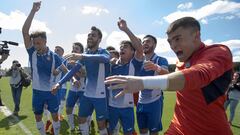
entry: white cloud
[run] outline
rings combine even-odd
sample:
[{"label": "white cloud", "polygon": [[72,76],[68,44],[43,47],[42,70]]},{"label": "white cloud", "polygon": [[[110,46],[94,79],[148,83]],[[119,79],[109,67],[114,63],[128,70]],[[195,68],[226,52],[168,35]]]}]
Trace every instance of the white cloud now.
[{"label": "white cloud", "polygon": [[170,49],[169,43],[168,43],[166,38],[157,38],[157,45],[155,49],[155,52],[160,53],[167,52],[171,51],[171,47]]},{"label": "white cloud", "polygon": [[181,10],[185,9],[189,9],[192,8],[192,2],[187,2],[189,3],[184,3],[177,6],[177,8]]},{"label": "white cloud", "polygon": [[234,40],[230,40],[221,42],[219,43],[226,45],[232,49],[239,48],[240,48],[240,40],[238,39],[232,39]]},{"label": "white cloud", "polygon": [[225,19],[230,20],[234,19],[236,17],[232,15],[228,16],[226,16]]},{"label": "white cloud", "polygon": [[234,14],[238,15],[240,13],[236,12],[236,11],[240,9],[240,3],[233,2],[227,1],[214,1],[213,3],[206,5],[198,9],[193,10],[189,11],[177,11],[172,13],[167,16],[163,17],[166,22],[170,23],[177,19],[182,17],[189,16],[193,17],[199,20],[200,20],[209,16],[219,14],[225,14],[227,13]]},{"label": "white cloud", "polygon": [[[165,57],[165,56],[162,56],[162,57],[165,57],[167,60],[168,61],[168,64],[176,64],[176,62],[178,61],[178,58],[175,55],[174,57]],[[160,55],[161,56],[161,55]]]},{"label": "white cloud", "polygon": [[205,40],[204,43],[209,45],[212,44],[223,44],[228,46],[231,51],[233,55],[233,61],[236,62],[236,61],[240,62],[240,39],[235,39],[219,42],[215,42],[211,39],[207,39],[209,40]]},{"label": "white cloud", "polygon": [[84,45],[85,48],[87,44],[87,35],[89,34],[76,34],[75,36],[76,40]]},{"label": "white cloud", "polygon": [[119,49],[119,45],[122,40],[129,40],[128,36],[123,32],[115,31],[114,31],[107,37],[106,42],[107,46],[112,46],[116,48],[118,51]]},{"label": "white cloud", "polygon": [[104,14],[109,14],[109,10],[104,8],[97,7],[91,6],[84,6],[81,11],[82,14],[87,15],[91,14],[99,16],[101,14],[106,13]]},{"label": "white cloud", "polygon": [[61,9],[62,11],[66,11],[66,6],[62,6]]},{"label": "white cloud", "polygon": [[208,24],[208,23],[207,19],[201,19],[201,23],[204,24]]},{"label": "white cloud", "polygon": [[[25,14],[18,10],[14,11],[13,11],[8,15],[4,13],[0,12],[0,26],[4,29],[14,30],[18,30],[21,31],[22,29],[23,23],[24,25],[25,19],[28,17]],[[37,30],[42,30],[48,32],[46,33],[51,33],[51,30],[47,27],[46,22],[39,21],[34,19],[32,23],[32,25],[30,31]]]},{"label": "white cloud", "polygon": [[213,40],[212,39],[208,39],[202,42],[206,43],[204,44],[210,45],[208,44],[213,44]]}]

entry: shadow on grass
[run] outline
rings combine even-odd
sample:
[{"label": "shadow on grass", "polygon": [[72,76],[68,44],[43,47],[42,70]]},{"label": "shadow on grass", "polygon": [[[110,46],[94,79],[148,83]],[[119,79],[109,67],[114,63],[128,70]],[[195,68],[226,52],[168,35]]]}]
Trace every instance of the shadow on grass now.
[{"label": "shadow on grass", "polygon": [[[65,135],[80,135],[80,133],[78,121],[78,117],[79,116],[75,115],[74,116],[75,129],[74,131],[70,131],[70,127],[69,127],[67,119],[63,119],[61,122],[61,125],[60,134]],[[97,126],[96,123],[95,124],[92,120],[90,127],[90,135],[97,135],[96,130],[97,127],[95,126]],[[48,135],[50,135],[49,133]]]},{"label": "shadow on grass", "polygon": [[240,128],[240,125],[238,125],[232,124],[232,127],[236,128]]},{"label": "shadow on grass", "polygon": [[6,117],[0,121],[0,128],[5,128],[6,130],[10,129],[10,127],[17,124],[22,120],[26,119],[28,117],[25,115],[17,116],[13,115],[9,115],[11,116]]}]

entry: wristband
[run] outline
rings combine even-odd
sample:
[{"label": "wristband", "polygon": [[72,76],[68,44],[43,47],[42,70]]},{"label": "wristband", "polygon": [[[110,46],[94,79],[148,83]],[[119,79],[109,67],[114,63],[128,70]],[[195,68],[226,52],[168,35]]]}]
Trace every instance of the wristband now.
[{"label": "wristband", "polygon": [[163,75],[159,76],[149,76],[143,77],[143,84],[145,89],[158,89],[165,90],[167,89],[169,84],[167,83],[169,83],[168,80],[168,76],[166,75]]}]

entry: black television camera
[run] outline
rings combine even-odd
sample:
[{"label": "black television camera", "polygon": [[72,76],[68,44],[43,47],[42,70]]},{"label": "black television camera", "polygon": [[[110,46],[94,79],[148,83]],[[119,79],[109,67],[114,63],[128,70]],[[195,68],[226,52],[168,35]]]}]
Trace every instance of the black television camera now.
[{"label": "black television camera", "polygon": [[[10,50],[8,48],[8,44],[11,45],[18,46],[18,43],[10,41],[0,41],[1,42],[3,43],[0,43],[0,55],[5,54],[9,54]],[[1,33],[1,29],[2,29],[0,26],[0,35]]]}]

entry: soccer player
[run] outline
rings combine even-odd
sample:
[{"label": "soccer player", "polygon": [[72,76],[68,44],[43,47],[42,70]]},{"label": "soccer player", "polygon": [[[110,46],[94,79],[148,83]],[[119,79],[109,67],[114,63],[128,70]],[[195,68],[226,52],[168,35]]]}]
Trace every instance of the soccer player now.
[{"label": "soccer player", "polygon": [[[73,132],[75,130],[74,121],[73,109],[75,105],[75,104],[79,104],[76,102],[79,102],[80,103],[82,96],[85,90],[85,83],[86,73],[85,69],[81,68],[75,75],[78,80],[79,85],[74,85],[74,82],[71,80],[70,88],[68,93],[66,107],[66,111],[68,118],[68,122],[70,126],[71,131]],[[72,53],[83,53],[84,49],[82,44],[78,42],[74,42],[72,48]],[[69,66],[67,67],[74,67],[76,63],[74,62],[69,62],[68,64]]]},{"label": "soccer player", "polygon": [[228,123],[226,114],[223,105],[226,98],[225,93],[231,81],[232,71],[232,67],[233,65],[231,51],[225,45],[217,44],[208,46],[201,42],[200,33],[200,25],[198,21],[191,17],[183,17],[171,23],[167,30],[168,40],[171,48],[175,53],[179,60],[176,65],[177,69],[175,72],[166,75],[142,77],[124,76],[115,76],[107,78],[105,82],[107,84],[116,84],[109,87],[112,89],[125,89],[121,93],[134,92],[145,89],[158,89],[176,91],[177,95],[174,116],[168,129],[165,134],[168,135],[184,134],[195,135],[232,135],[232,132]]},{"label": "soccer player", "polygon": [[26,48],[29,56],[29,60],[31,65],[32,77],[33,81],[32,82],[33,93],[32,104],[36,122],[37,128],[39,130],[40,134],[45,135],[44,124],[42,120],[42,117],[44,105],[46,103],[48,107],[48,110],[51,112],[53,120],[53,126],[55,135],[59,135],[60,123],[58,120],[58,99],[56,95],[51,94],[51,88],[55,82],[54,81],[54,77],[56,70],[56,68],[60,66],[62,70],[66,72],[65,66],[62,63],[61,59],[46,46],[47,41],[46,32],[39,31],[33,32],[30,36],[29,31],[30,27],[35,14],[40,8],[41,4],[41,2],[34,2],[33,5],[32,9],[25,22],[23,26],[22,31],[24,42]]},{"label": "soccer player", "polygon": [[[116,98],[115,97],[121,89],[117,90],[119,91],[111,91],[110,89],[109,96],[109,128],[110,134],[115,134],[114,130],[116,127],[119,120],[123,128],[124,134],[127,135],[132,135],[134,131],[134,111],[133,106],[134,108],[133,94],[129,93],[123,95],[122,97]],[[140,70],[140,68],[143,64],[143,55],[144,54],[140,53],[140,58],[135,55],[134,59],[133,57],[135,53],[135,50],[131,42],[125,40],[120,43],[120,57],[116,63],[111,66],[111,75],[137,75]],[[139,56],[139,51],[138,54]]]},{"label": "soccer player", "polygon": [[[67,89],[66,84],[65,82],[61,87],[58,92],[60,93],[58,93],[59,95],[58,94],[59,100],[59,105],[58,116],[60,121],[62,121],[64,117],[63,112],[65,102],[66,98],[66,93]],[[66,60],[63,58],[64,50],[61,46],[55,46],[55,50],[54,51],[61,59],[65,66],[66,66]],[[64,75],[64,73],[62,72],[58,74],[56,78],[56,81],[59,81]]]},{"label": "soccer player", "polygon": [[[144,90],[139,92],[139,100],[137,106],[137,120],[141,135],[142,134],[148,134],[148,130],[151,134],[158,134],[158,131],[162,130],[162,125],[161,120],[163,104],[163,94],[161,90]],[[140,42],[138,38],[132,34],[127,26],[126,21],[121,19],[122,27],[119,28],[122,30],[130,36],[131,41],[132,41],[141,45],[136,46],[137,48],[142,50],[145,55],[145,61],[143,66],[141,66],[139,73],[140,76],[152,76],[160,74],[164,74],[168,73],[168,63],[166,59],[155,54],[154,50],[155,50],[157,44],[157,40],[154,36],[150,35],[146,35],[143,39],[143,40],[142,44],[137,42]],[[131,33],[134,38],[131,38]]]},{"label": "soccer player", "polygon": [[[104,82],[104,78],[108,76],[110,71],[109,63],[110,59],[110,55],[106,50],[99,47],[102,37],[102,33],[99,29],[94,26],[90,28],[92,29],[88,35],[87,44],[87,49],[86,53],[81,54],[73,53],[66,56],[68,59],[79,60],[86,68],[87,73],[86,80],[87,78],[86,85],[86,89],[81,101],[80,108],[79,116],[80,118],[79,123],[80,121],[80,130],[83,135],[88,135],[89,133],[89,126],[87,122],[87,117],[92,115],[94,109],[95,111],[100,135],[107,135],[106,122],[106,120],[108,117],[107,103],[106,96],[106,90]],[[81,67],[80,63],[79,66],[75,66],[68,74],[71,76],[65,75],[69,77],[70,77],[81,68]],[[57,83],[52,89],[52,93],[56,93],[57,89],[57,88],[61,85]]]}]

